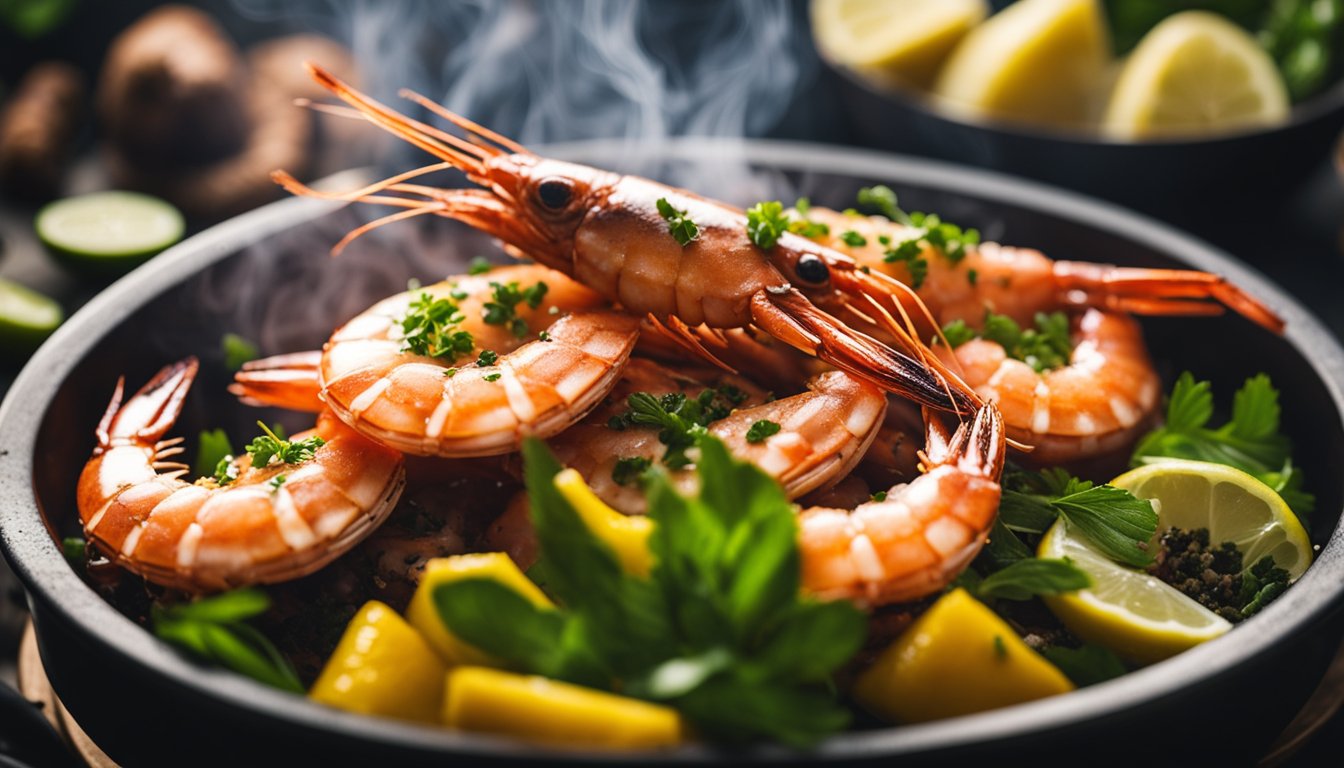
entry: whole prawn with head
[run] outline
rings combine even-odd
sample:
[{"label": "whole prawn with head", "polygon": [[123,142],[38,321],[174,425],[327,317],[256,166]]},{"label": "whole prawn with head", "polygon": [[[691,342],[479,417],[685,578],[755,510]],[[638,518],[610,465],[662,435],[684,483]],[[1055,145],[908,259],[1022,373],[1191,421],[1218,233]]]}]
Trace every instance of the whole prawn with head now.
[{"label": "whole prawn with head", "polygon": [[[888,323],[895,347],[854,329],[817,306],[843,306],[890,319],[895,297],[909,289],[890,277],[860,269],[854,258],[785,231],[771,244],[748,236],[748,220],[741,210],[649,180],[537,156],[513,142],[408,91],[402,94],[466,131],[466,139],[405,116],[361,94],[311,63],[313,77],[366,118],[442,160],[345,194],[327,194],[310,189],[282,170],[272,176],[292,193],[387,205],[404,209],[350,232],[335,249],[375,227],[424,214],[454,218],[498,237],[512,254],[533,259],[571,276],[638,316],[648,315],[668,337],[725,368],[710,349],[722,340],[721,330],[752,326],[881,388],[937,410],[971,416],[981,401],[894,318]],[[411,182],[419,175],[455,167],[486,189],[443,189]],[[674,235],[672,219],[683,224]]]}]

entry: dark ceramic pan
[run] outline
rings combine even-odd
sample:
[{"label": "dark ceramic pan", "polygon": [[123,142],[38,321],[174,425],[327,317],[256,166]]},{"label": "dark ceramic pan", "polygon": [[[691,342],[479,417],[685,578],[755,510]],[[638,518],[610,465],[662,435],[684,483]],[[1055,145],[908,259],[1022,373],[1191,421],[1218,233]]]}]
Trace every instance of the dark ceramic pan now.
[{"label": "dark ceramic pan", "polygon": [[[307,200],[286,200],[228,222],[185,242],[118,282],[66,323],[23,370],[0,411],[1,544],[29,593],[45,664],[57,693],[96,742],[124,764],[290,764],[443,765],[453,760],[535,763],[538,758],[592,762],[593,756],[538,751],[508,742],[336,712],[188,660],[150,635],[98,595],[63,559],[55,538],[77,530],[72,489],[91,448],[93,428],[119,374],[140,383],[162,364],[190,353],[203,356],[203,371],[177,432],[188,435],[205,426],[225,426],[241,434],[256,414],[229,401],[217,340],[228,329],[260,340],[265,354],[313,347],[335,325],[415,277],[433,280],[490,246],[483,237],[454,223],[436,220],[384,230],[332,261],[327,247],[356,222],[356,213]],[[1221,273],[1265,300],[1287,319],[1287,334],[1278,338],[1237,317],[1146,322],[1153,351],[1168,382],[1182,368],[1215,380],[1221,401],[1248,375],[1267,370],[1283,393],[1285,424],[1320,506],[1311,527],[1322,549],[1315,565],[1282,599],[1225,637],[1112,682],[1027,705],[923,726],[866,729],[839,735],[805,756],[772,750],[723,753],[694,747],[654,758],[671,761],[816,759],[911,764],[1102,764],[1131,757],[1157,764],[1182,755],[1203,765],[1218,757],[1240,764],[1262,751],[1310,692],[1340,640],[1335,611],[1344,583],[1344,545],[1336,528],[1344,498],[1344,427],[1344,354],[1332,336],[1298,303],[1242,264],[1162,225],[1114,208],[999,175],[879,154],[783,143],[727,144],[687,139],[633,154],[609,144],[573,145],[556,153],[595,164],[633,168],[676,180],[700,172],[699,191],[738,202],[808,193],[817,204],[846,206],[860,185],[887,182],[914,208],[934,211],[1010,243],[1035,246],[1058,258],[1197,268]]]}]

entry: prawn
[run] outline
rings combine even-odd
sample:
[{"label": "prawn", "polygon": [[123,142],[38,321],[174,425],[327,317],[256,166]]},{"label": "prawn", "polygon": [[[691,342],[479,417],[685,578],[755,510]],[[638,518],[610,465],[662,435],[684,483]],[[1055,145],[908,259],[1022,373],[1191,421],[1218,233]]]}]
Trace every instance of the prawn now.
[{"label": "prawn", "polygon": [[[639,336],[638,320],[609,308],[599,295],[553,270],[533,264],[498,268],[484,275],[466,275],[385,298],[335,331],[320,354],[294,353],[251,363],[238,374],[230,391],[255,401],[312,411],[323,404],[345,423],[370,438],[410,454],[446,457],[493,456],[516,451],[524,434],[548,437],[569,427],[597,405],[614,386]],[[460,320],[451,332],[468,334],[467,349],[437,357],[408,350],[403,322],[415,301],[423,306],[436,301],[452,301]],[[535,303],[520,301],[506,310],[500,309],[500,291],[534,290]]]},{"label": "prawn", "polygon": [[[614,431],[608,423],[624,411],[628,395],[640,391],[657,397],[676,393],[692,400],[709,391],[711,408],[724,391],[734,394],[731,411],[707,425],[707,432],[722,440],[734,456],[752,462],[780,483],[791,499],[833,485],[847,475],[866,452],[882,424],[887,405],[886,396],[873,385],[839,371],[821,373],[808,379],[805,392],[770,400],[752,382],[730,375],[710,384],[703,378],[676,372],[646,359],[632,360],[621,381],[603,408],[551,441],[551,448],[562,463],[579,471],[603,502],[626,514],[644,514],[646,500],[637,483],[618,477],[617,468],[623,459],[656,463],[667,452],[657,429],[633,426]],[[767,421],[779,426],[779,431],[752,443],[747,434],[758,421]],[[675,469],[670,472],[673,482],[687,490],[694,482],[694,473]]]},{"label": "prawn", "polygon": [[296,440],[315,434],[326,442],[297,464],[252,465],[246,454],[233,461],[237,479],[222,487],[213,479],[186,482],[187,466],[170,460],[182,452],[182,437],[163,439],[178,417],[198,369],[197,360],[190,358],[165,367],[123,404],[124,379],[120,379],[96,432],[97,444],[79,479],[77,505],[87,540],[117,564],[157,584],[190,592],[204,592],[293,579],[316,571],[366,538],[392,511],[406,483],[401,455],[355,433],[329,414],[319,416],[314,431],[295,436]]},{"label": "prawn", "polygon": [[[925,272],[914,292],[931,319],[942,326],[957,319],[976,323],[988,310],[1011,317],[1021,325],[1029,325],[1038,312],[1092,307],[1141,315],[1216,315],[1229,308],[1272,332],[1281,333],[1285,323],[1270,308],[1220,276],[1194,270],[1135,268],[1084,262],[1051,260],[1036,249],[1012,247],[990,242],[966,248],[963,256],[950,260],[927,246],[920,255]],[[887,249],[922,234],[919,229],[879,216],[861,216],[813,206],[807,211],[809,220],[826,226],[827,232],[817,235],[814,241],[847,254],[859,264],[914,286],[907,260],[887,260]],[[851,232],[858,234],[857,245],[849,245],[844,236]],[[922,315],[921,307],[915,307],[914,318]]]},{"label": "prawn", "polygon": [[1002,418],[993,405],[985,405],[971,422],[962,423],[950,437],[938,419],[926,413],[927,437],[921,474],[908,484],[895,485],[879,500],[865,502],[850,510],[815,506],[801,511],[798,521],[803,589],[824,598],[846,598],[871,606],[915,600],[941,590],[957,576],[980,551],[996,518],[1001,494],[1000,480],[1006,447]]},{"label": "prawn", "polygon": [[[380,225],[427,214],[455,218],[499,238],[512,255],[531,258],[569,275],[636,316],[651,318],[664,332],[709,361],[720,364],[707,343],[726,329],[753,327],[876,386],[931,408],[969,416],[981,405],[977,395],[948,372],[920,341],[892,318],[889,329],[898,349],[855,329],[818,307],[819,303],[854,306],[890,319],[882,304],[908,288],[883,274],[862,270],[852,257],[785,231],[770,248],[759,247],[748,235],[748,221],[743,211],[654,181],[540,157],[514,142],[407,90],[402,94],[467,132],[466,139],[401,114],[351,88],[321,68],[308,64],[315,79],[349,105],[360,116],[437,157],[441,161],[344,194],[313,190],[281,170],[272,177],[291,193],[398,207],[404,209],[351,231],[333,250]],[[486,189],[443,189],[411,182],[419,175],[455,167]],[[659,208],[676,210],[696,225],[697,235],[683,244],[673,236]]]}]

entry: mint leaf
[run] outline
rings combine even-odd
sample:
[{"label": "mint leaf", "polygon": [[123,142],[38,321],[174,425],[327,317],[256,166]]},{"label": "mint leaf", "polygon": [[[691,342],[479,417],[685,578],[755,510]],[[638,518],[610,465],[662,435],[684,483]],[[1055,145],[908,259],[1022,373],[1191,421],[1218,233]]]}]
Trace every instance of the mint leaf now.
[{"label": "mint leaf", "polygon": [[1158,519],[1150,501],[1138,499],[1127,491],[1106,484],[1055,499],[1052,504],[1068,524],[1078,528],[1097,549],[1114,561],[1134,567],[1143,567],[1152,562],[1152,555],[1141,548],[1155,533]]},{"label": "mint leaf", "polygon": [[976,589],[976,594],[983,599],[997,598],[1018,601],[1027,600],[1039,595],[1054,595],[1087,588],[1092,585],[1088,575],[1066,560],[1032,558],[1020,560],[984,578]]}]

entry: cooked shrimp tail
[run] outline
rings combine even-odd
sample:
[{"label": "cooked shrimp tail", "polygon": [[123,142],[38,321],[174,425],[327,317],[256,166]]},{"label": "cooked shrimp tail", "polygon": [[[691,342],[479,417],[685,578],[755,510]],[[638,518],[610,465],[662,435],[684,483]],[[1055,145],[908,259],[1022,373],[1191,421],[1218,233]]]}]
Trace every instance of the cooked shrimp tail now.
[{"label": "cooked shrimp tail", "polygon": [[246,404],[256,406],[273,406],[291,410],[317,413],[323,410],[319,372],[322,352],[318,350],[282,354],[247,362],[235,375],[233,384],[229,385],[228,390]]},{"label": "cooked shrimp tail", "polygon": [[1141,315],[1203,315],[1220,314],[1226,307],[1261,326],[1278,334],[1284,330],[1285,322],[1274,311],[1242,289],[1217,275],[1191,270],[1132,268],[1082,262],[1054,261],[1054,275],[1063,292],[1075,294],[1070,303],[1111,308]]},{"label": "cooked shrimp tail", "polygon": [[[123,405],[124,377],[119,378],[112,398],[96,431],[98,442],[95,453],[132,442],[142,443],[159,441],[175,422],[199,368],[198,360],[193,356],[161,369],[136,395]],[[155,461],[182,453],[184,449],[168,447],[165,451],[156,452]]]},{"label": "cooked shrimp tail", "polygon": [[935,593],[953,580],[980,551],[996,516],[1001,494],[1000,481],[1006,448],[1002,419],[992,404],[980,409],[971,423],[963,423],[950,435],[932,413],[926,412],[927,440],[921,467],[925,472],[910,483],[893,486],[882,500],[868,501],[851,510],[815,507],[803,511],[799,521],[804,589],[823,597],[851,599],[871,606],[913,600]]}]

